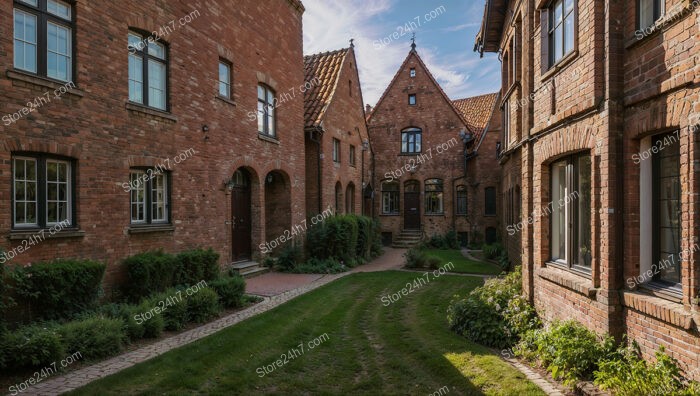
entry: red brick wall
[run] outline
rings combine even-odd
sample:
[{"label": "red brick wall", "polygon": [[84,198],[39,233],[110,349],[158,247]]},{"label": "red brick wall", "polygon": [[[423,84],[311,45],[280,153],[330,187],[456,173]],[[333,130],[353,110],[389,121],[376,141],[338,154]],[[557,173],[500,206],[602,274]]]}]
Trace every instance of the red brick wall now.
[{"label": "red brick wall", "polygon": [[[107,283],[119,276],[119,261],[128,255],[159,248],[173,252],[195,247],[212,247],[221,254],[221,264],[229,262],[231,254],[231,228],[224,222],[230,219],[231,198],[224,185],[238,167],[247,167],[253,175],[253,247],[264,242],[266,218],[264,188],[266,175],[274,169],[285,175],[291,211],[291,223],[296,224],[305,218],[304,175],[303,96],[299,92],[277,108],[278,143],[258,138],[256,123],[248,114],[256,110],[258,81],[264,81],[280,94],[297,90],[303,85],[302,34],[301,14],[290,2],[270,0],[235,3],[213,0],[200,10],[200,16],[162,39],[169,47],[171,117],[155,116],[125,108],[128,98],[127,35],[130,27],[153,31],[194,11],[191,2],[181,1],[155,4],[134,1],[104,2],[99,6],[78,0],[76,6],[76,84],[82,95],[66,94],[12,125],[0,125],[0,136],[4,142],[0,155],[0,202],[0,244],[8,250],[18,246],[20,241],[8,241],[11,225],[10,212],[11,152],[32,151],[69,156],[77,161],[77,218],[84,236],[48,240],[20,255],[10,263],[19,265],[61,257],[84,257],[108,262]],[[172,169],[172,216],[174,231],[143,234],[130,234],[129,196],[120,186],[128,180],[130,166],[156,164],[191,148],[197,154]],[[7,77],[5,71],[12,69],[12,0],[1,0],[0,59],[5,68],[0,79],[0,114],[15,113],[30,100],[54,89],[25,79]],[[233,63],[233,105],[217,99],[218,61],[221,56]],[[202,132],[203,125],[210,127],[207,133]]]},{"label": "red brick wall", "polygon": [[[341,213],[362,214],[362,194],[363,182],[369,182],[367,173],[362,177],[364,156],[364,171],[368,172],[370,165],[370,157],[369,152],[364,152],[362,143],[368,136],[361,90],[354,50],[351,49],[342,66],[336,89],[323,122],[324,130],[322,141],[323,164],[321,189],[323,196],[322,211],[330,207],[335,209],[335,186],[338,181],[342,184],[342,198]],[[333,138],[340,140],[341,148],[341,163],[335,163],[332,156],[333,148]],[[348,188],[352,183],[354,187],[354,209],[346,208]],[[349,153],[351,144],[355,147],[355,166],[350,165]]]}]

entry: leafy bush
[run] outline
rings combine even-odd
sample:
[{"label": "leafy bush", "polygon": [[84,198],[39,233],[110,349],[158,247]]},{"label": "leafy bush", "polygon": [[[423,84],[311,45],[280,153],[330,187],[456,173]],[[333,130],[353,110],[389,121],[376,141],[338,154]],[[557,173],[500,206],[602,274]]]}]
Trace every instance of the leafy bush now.
[{"label": "leafy bush", "polygon": [[42,319],[66,319],[79,312],[92,308],[99,295],[102,280],[105,270],[105,264],[96,261],[63,259],[50,262],[37,263],[26,267],[16,267],[12,274],[16,294],[30,304],[32,311],[37,313]]},{"label": "leafy bush", "polygon": [[178,264],[174,256],[160,252],[148,252],[135,255],[128,258],[123,263],[126,268],[127,279],[124,285],[124,293],[130,301],[137,302],[151,294],[161,292],[169,288],[173,283],[176,268]]},{"label": "leafy bush", "polygon": [[487,280],[483,286],[475,289],[465,298],[458,298],[453,300],[448,308],[448,321],[453,330],[473,341],[492,347],[502,348],[511,346],[519,339],[523,331],[532,327],[537,327],[539,323],[534,309],[522,307],[528,303],[521,297],[522,290],[521,281],[522,274],[519,268],[503,278]]},{"label": "leafy bush", "polygon": [[51,326],[44,327],[37,325],[32,325],[10,332],[6,332],[0,342],[0,368],[20,368],[39,367],[46,366],[65,357],[65,349],[59,333]]},{"label": "leafy bush", "polygon": [[294,243],[290,243],[281,250],[278,257],[276,261],[276,269],[282,272],[289,272],[293,270],[302,260],[302,250],[298,245]]},{"label": "leafy bush", "polygon": [[121,303],[113,303],[101,306],[93,313],[86,312],[82,317],[83,319],[87,319],[95,315],[99,315],[122,320],[123,324],[123,329],[129,341],[133,341],[141,339],[144,337],[145,330],[144,325],[136,322],[135,315],[142,313],[138,306]]},{"label": "leafy bush", "polygon": [[175,257],[176,267],[174,274],[173,284],[178,285],[194,285],[203,280],[208,281],[216,279],[220,273],[220,268],[218,263],[220,255],[210,248],[206,250],[200,249],[187,251],[180,253]]},{"label": "leafy bush", "polygon": [[426,264],[427,268],[432,269],[434,270],[439,268],[442,261],[439,257],[431,255],[428,255],[426,259]]},{"label": "leafy bush", "polygon": [[507,271],[510,267],[510,261],[508,257],[507,253],[504,249],[499,256],[497,260],[500,268],[502,269],[500,270]]},{"label": "leafy bush", "polygon": [[295,273],[318,274],[334,274],[347,271],[348,267],[344,265],[332,258],[324,259],[310,258],[308,261],[297,266],[292,272]]},{"label": "leafy bush", "polygon": [[219,301],[224,308],[235,308],[243,305],[243,297],[245,290],[245,280],[239,276],[229,276],[227,277],[221,277],[209,283],[209,284],[215,291],[219,297]]},{"label": "leafy bush", "polygon": [[630,344],[622,343],[612,358],[599,363],[598,370],[594,372],[595,384],[604,390],[612,390],[616,396],[629,396],[659,394],[657,395],[700,395],[700,385],[696,382],[692,382],[686,387],[676,360],[666,354],[662,346],[656,353],[656,362],[652,364],[642,359],[638,344],[634,342]]},{"label": "leafy bush", "polygon": [[460,249],[457,233],[452,230],[443,235],[436,234],[432,236],[426,243],[427,247],[431,248],[440,249]]},{"label": "leafy bush", "polygon": [[599,362],[613,355],[615,351],[615,343],[613,338],[608,336],[600,340],[597,334],[589,330],[576,321],[567,321],[563,322],[554,322],[548,329],[530,331],[516,347],[514,351],[517,356],[536,361],[548,370],[555,379],[562,379],[565,384],[571,385],[582,379],[590,379],[597,368]]},{"label": "leafy bush", "polygon": [[[3,256],[4,250],[0,247],[0,258],[2,258],[2,261],[0,261],[0,338],[5,330],[5,317],[4,312],[8,307],[11,302],[11,300],[7,294],[8,288],[6,282],[5,260]],[[0,351],[0,367],[2,367],[2,354]]]},{"label": "leafy bush", "polygon": [[486,259],[496,259],[505,251],[500,243],[493,243],[495,244],[488,245],[484,244],[482,248],[485,260]]},{"label": "leafy bush", "polygon": [[[162,307],[157,304],[153,305],[150,301],[145,301],[130,312],[135,315],[141,314],[142,315],[147,312],[153,313],[147,318],[140,317],[141,320],[137,320],[137,324],[140,322],[144,330],[143,337],[148,338],[158,338],[162,333],[165,326],[165,321],[163,317],[163,312]],[[167,306],[165,310],[166,312],[168,307]]]},{"label": "leafy bush", "polygon": [[381,224],[378,218],[372,218],[372,232],[370,252],[370,257],[372,258],[377,257],[381,255],[383,251],[383,247],[381,233]]},{"label": "leafy bush", "polygon": [[108,318],[101,316],[95,316],[91,318],[70,322],[60,326],[56,329],[63,339],[67,354],[78,352],[85,358],[98,358],[110,356],[119,352],[123,349],[126,338],[123,327],[123,320]]},{"label": "leafy bush", "polygon": [[358,229],[358,234],[356,250],[356,257],[364,259],[369,259],[370,255],[372,238],[372,221],[369,217],[363,216],[357,217]]},{"label": "leafy bush", "polygon": [[419,248],[415,247],[410,249],[405,253],[406,261],[406,268],[425,268],[427,264],[427,256],[425,252]]},{"label": "leafy bush", "polygon": [[187,298],[187,308],[188,318],[192,321],[198,323],[203,323],[212,319],[218,315],[221,309],[219,302],[219,298],[216,292],[212,288],[204,287],[195,292]]},{"label": "leafy bush", "polygon": [[367,259],[381,253],[381,233],[378,223],[366,217],[351,215],[342,215],[328,218],[321,224],[316,225],[310,228],[306,235],[307,257],[323,260],[331,258],[351,267],[362,263]]},{"label": "leafy bush", "polygon": [[186,325],[189,320],[188,311],[188,303],[184,291],[180,288],[172,288],[161,293],[154,295],[147,300],[150,308],[161,307],[161,313],[164,323],[164,329],[172,331],[177,331],[182,329]]}]

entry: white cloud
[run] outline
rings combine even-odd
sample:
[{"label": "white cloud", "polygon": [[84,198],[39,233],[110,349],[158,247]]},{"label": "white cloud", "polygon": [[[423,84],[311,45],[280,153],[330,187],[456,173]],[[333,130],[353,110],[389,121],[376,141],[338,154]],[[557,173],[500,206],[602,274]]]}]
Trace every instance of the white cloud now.
[{"label": "white cloud", "polygon": [[[410,51],[410,32],[397,39],[391,38],[397,27],[391,23],[381,23],[382,20],[390,20],[390,14],[398,4],[398,0],[304,0],[306,11],[304,15],[304,53],[310,54],[348,47],[350,38],[355,38],[355,49],[365,104],[375,105]],[[418,50],[421,57],[447,94],[453,99],[497,91],[500,86],[500,66],[494,68],[494,62],[485,62],[467,51],[449,55],[442,55],[437,48],[423,48],[419,45]],[[479,23],[471,22],[445,29],[459,28],[464,29]],[[376,49],[383,40],[389,44]],[[484,9],[482,5],[473,9]]]},{"label": "white cloud", "polygon": [[470,23],[467,23],[459,25],[447,27],[441,30],[448,32],[455,32],[465,30],[468,28],[481,26],[480,25],[482,24],[479,22],[474,22]]}]

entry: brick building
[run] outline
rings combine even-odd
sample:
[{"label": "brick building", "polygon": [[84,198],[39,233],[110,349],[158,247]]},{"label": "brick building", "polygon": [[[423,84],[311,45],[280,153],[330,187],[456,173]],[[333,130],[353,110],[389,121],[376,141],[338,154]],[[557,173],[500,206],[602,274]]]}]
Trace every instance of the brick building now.
[{"label": "brick building", "polygon": [[[187,1],[151,2],[125,1],[90,4],[86,1],[3,0],[0,9],[0,59],[5,70],[0,78],[0,139],[0,245],[8,251],[8,265],[19,265],[62,257],[90,258],[107,262],[107,284],[120,277],[118,262],[127,256],[156,248],[174,252],[196,247],[211,247],[221,254],[222,264],[259,257],[261,244],[275,239],[306,218],[304,129],[302,23],[303,5],[297,0],[263,0],[255,2],[208,1],[205,8],[196,9]],[[28,243],[40,235],[40,244]]]},{"label": "brick building", "polygon": [[367,131],[366,118],[354,49],[354,44],[348,48],[317,54],[304,56],[306,83],[310,88],[305,92],[306,196],[307,215],[319,214],[330,207],[337,213],[350,213],[371,215],[372,186],[371,182],[372,158]]},{"label": "brick building", "polygon": [[419,56],[414,44],[408,55],[368,118],[368,125],[372,149],[376,153],[374,186],[376,186],[375,212],[380,218],[385,242],[409,241],[453,230],[458,232],[464,244],[470,238],[482,240],[487,235],[495,241],[498,227],[498,206],[497,202],[498,172],[496,147],[500,126],[499,117],[493,117],[497,94],[454,101],[448,98]]},{"label": "brick building", "polygon": [[591,0],[563,0],[528,2],[488,0],[476,47],[479,52],[498,52],[502,58],[503,98],[501,105],[504,122],[502,163],[506,186],[520,186],[521,216],[511,225],[520,237],[524,289],[544,319],[575,319],[594,330],[619,336],[625,334],[639,343],[648,358],[661,346],[680,362],[691,378],[700,379],[700,318],[698,306],[700,271],[696,258],[698,253],[698,193],[700,188],[696,167],[699,151],[700,76],[698,2],[671,0],[629,0],[599,4]]}]

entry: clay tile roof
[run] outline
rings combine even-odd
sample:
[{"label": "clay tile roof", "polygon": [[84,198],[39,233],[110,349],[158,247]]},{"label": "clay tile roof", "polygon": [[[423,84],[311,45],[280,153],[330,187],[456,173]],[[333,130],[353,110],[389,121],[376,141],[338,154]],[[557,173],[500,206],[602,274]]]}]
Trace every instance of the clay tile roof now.
[{"label": "clay tile roof", "polygon": [[350,49],[346,48],[339,50],[310,55],[304,57],[306,86],[312,87],[306,91],[304,96],[305,104],[305,127],[319,127],[335,92],[343,63]]},{"label": "clay tile roof", "polygon": [[467,126],[475,135],[477,142],[481,139],[482,135],[486,129],[491,118],[499,96],[498,92],[474,97],[461,99],[453,101],[455,107],[467,122]]}]

